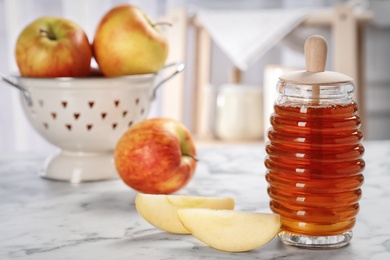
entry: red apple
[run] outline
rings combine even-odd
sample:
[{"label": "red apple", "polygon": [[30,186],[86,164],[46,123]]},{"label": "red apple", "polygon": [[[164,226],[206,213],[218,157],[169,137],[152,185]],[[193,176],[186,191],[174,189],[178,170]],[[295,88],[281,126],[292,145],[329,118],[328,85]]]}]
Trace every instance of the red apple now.
[{"label": "red apple", "polygon": [[16,60],[21,76],[32,77],[85,77],[89,75],[90,69],[90,65],[92,54],[92,48],[85,33],[81,27],[75,23],[69,20],[63,18],[46,16],[38,19],[29,24],[21,33],[17,40],[15,52]]},{"label": "red apple", "polygon": [[196,157],[196,150],[191,136],[188,130],[179,122],[168,118],[153,118],[141,122],[132,127],[120,138],[115,149],[114,157],[116,168],[121,178],[127,185],[140,192],[154,194],[169,194],[174,192],[185,186],[192,177],[195,171],[197,162]]},{"label": "red apple", "polygon": [[107,12],[101,20],[98,26],[94,37],[93,48],[95,58],[100,68],[105,76],[117,76],[138,74],[155,73],[159,71],[163,66],[166,60],[168,53],[168,43],[166,38],[162,32],[160,24],[155,23],[140,9],[132,5],[124,4],[113,8]]}]

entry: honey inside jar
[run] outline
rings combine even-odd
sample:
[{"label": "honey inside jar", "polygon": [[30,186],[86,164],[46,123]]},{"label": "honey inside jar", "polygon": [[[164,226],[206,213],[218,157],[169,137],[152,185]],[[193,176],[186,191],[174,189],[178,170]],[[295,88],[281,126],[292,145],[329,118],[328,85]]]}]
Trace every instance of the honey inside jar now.
[{"label": "honey inside jar", "polygon": [[358,202],[362,193],[360,188],[363,182],[362,172],[365,164],[362,158],[364,151],[361,141],[363,136],[360,130],[360,119],[357,113],[357,106],[353,102],[349,104],[327,104],[319,106],[310,106],[310,104],[299,106],[292,104],[276,104],[274,113],[271,117],[272,128],[268,132],[270,141],[266,148],[268,155],[265,162],[267,169],[266,179],[269,183],[268,193],[271,199],[270,205],[272,210],[282,216],[282,230],[297,234],[303,234],[309,236],[327,236],[340,234],[351,230],[355,223],[355,217],[359,210]]}]

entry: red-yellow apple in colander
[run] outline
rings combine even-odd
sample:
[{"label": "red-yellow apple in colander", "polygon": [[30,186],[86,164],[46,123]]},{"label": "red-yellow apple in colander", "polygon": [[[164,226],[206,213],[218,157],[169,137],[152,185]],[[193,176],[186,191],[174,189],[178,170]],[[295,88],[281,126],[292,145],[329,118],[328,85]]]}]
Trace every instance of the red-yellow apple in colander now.
[{"label": "red-yellow apple in colander", "polygon": [[132,127],[121,137],[116,146],[114,153],[114,159],[117,171],[122,180],[130,187],[140,192],[152,194],[169,194],[179,190],[187,184],[192,177],[195,171],[197,163],[196,156],[196,149],[190,133],[184,125],[176,120],[165,118],[152,118],[141,122]]},{"label": "red-yellow apple in colander", "polygon": [[123,4],[113,8],[106,13],[101,20],[96,30],[93,43],[93,49],[96,60],[104,75],[109,77],[127,75],[154,73],[158,72],[163,66],[166,60],[168,53],[168,43],[159,23],[154,23],[140,8],[127,4]]},{"label": "red-yellow apple in colander", "polygon": [[27,25],[20,34],[16,42],[15,55],[17,64],[21,75],[28,77],[85,77],[89,75],[92,55],[92,48],[86,35],[82,28],[77,24],[67,19],[59,17],[44,16],[34,21]]}]

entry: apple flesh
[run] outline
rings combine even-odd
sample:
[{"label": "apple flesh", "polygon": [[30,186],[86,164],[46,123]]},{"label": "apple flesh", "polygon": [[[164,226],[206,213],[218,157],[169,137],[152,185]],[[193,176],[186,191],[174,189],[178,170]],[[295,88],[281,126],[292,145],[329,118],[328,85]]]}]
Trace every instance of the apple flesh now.
[{"label": "apple flesh", "polygon": [[233,252],[242,252],[252,250],[264,245],[273,239],[279,231],[281,226],[281,219],[279,215],[273,214],[224,210],[200,209],[178,209],[178,217],[183,225],[192,235],[211,247],[222,251]]},{"label": "apple flesh", "polygon": [[110,77],[117,76],[152,73],[158,72],[163,66],[166,60],[168,53],[168,42],[161,29],[159,24],[154,23],[141,9],[131,5],[125,4],[114,7],[104,15],[99,24],[95,33],[93,44],[94,55],[97,62],[104,75]]},{"label": "apple flesh", "polygon": [[92,56],[92,48],[85,33],[81,27],[72,21],[63,18],[46,16],[38,19],[29,24],[20,34],[16,43],[15,54],[16,60],[21,76],[32,77],[85,77],[89,75],[90,69],[90,64]]},{"label": "apple flesh", "polygon": [[141,122],[132,127],[124,133],[116,145],[114,153],[114,161],[119,175],[127,185],[140,192],[152,194],[169,194],[174,192],[185,186],[193,176],[197,165],[195,145],[189,132],[181,123],[175,120],[166,118],[152,118]]},{"label": "apple flesh", "polygon": [[204,197],[191,196],[171,195],[138,194],[135,200],[135,205],[138,212],[142,217],[152,225],[167,232],[178,234],[189,234],[189,230],[185,229],[179,220],[177,214],[178,209],[189,208],[199,208],[222,209],[234,209],[234,201],[232,198]]}]

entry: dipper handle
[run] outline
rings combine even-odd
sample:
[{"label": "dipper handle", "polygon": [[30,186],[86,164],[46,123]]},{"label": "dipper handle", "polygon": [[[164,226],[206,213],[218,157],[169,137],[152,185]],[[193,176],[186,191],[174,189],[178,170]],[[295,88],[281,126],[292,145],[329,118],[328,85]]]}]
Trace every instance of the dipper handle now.
[{"label": "dipper handle", "polygon": [[319,35],[313,35],[306,40],[304,48],[306,64],[306,68],[308,72],[325,72],[327,53],[327,42],[325,38]]}]

